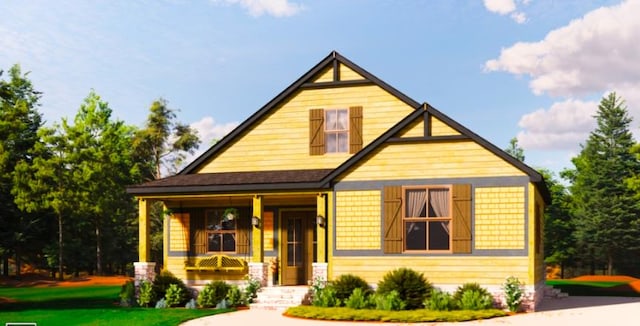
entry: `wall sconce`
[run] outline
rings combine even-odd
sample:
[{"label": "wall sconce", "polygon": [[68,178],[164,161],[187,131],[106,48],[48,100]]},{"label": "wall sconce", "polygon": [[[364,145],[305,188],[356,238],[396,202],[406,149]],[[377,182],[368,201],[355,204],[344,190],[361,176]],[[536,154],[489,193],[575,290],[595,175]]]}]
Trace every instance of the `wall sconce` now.
[{"label": "wall sconce", "polygon": [[255,227],[259,227],[260,223],[260,218],[257,216],[253,216],[251,220],[253,226]]},{"label": "wall sconce", "polygon": [[322,227],[326,226],[325,225],[325,218],[321,215],[317,215],[316,220],[316,224]]}]

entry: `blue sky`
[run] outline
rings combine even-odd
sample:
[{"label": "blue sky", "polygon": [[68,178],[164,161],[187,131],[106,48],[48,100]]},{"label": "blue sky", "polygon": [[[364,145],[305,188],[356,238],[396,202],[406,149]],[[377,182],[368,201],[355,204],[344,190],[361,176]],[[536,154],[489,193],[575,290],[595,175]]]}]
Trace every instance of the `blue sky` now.
[{"label": "blue sky", "polygon": [[[571,166],[569,161],[595,125],[592,116],[602,95],[615,90],[626,100],[631,116],[640,121],[640,15],[640,0],[627,1],[551,0],[432,0],[426,1],[302,0],[128,0],[94,1],[4,0],[0,2],[0,69],[7,70],[17,62],[27,71],[36,88],[44,93],[40,110],[49,124],[65,117],[73,117],[84,97],[93,89],[109,103],[117,118],[141,127],[152,101],[162,96],[178,111],[178,119],[197,128],[204,141],[203,152],[212,139],[219,138],[265,104],[334,49],[415,100],[428,103],[503,149],[512,137],[518,137],[529,165],[558,171]],[[633,122],[633,132],[638,132],[638,121]]]}]

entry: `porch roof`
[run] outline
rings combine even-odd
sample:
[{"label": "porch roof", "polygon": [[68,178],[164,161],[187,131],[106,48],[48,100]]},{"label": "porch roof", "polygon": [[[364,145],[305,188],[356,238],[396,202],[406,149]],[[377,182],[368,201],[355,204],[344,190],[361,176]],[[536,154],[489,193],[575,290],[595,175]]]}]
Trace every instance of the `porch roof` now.
[{"label": "porch roof", "polygon": [[177,175],[128,187],[127,192],[134,195],[167,194],[179,194],[212,193],[235,191],[277,190],[312,189],[328,188],[328,184],[322,180],[334,170],[332,169],[312,169],[308,170],[292,170],[270,171],[242,172],[209,173]]}]

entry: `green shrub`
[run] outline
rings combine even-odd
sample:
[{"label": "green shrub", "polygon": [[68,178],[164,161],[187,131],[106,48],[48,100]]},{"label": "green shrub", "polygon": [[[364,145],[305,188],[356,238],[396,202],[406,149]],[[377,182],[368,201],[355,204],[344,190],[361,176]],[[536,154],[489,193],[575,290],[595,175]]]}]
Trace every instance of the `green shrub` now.
[{"label": "green shrub", "polygon": [[247,301],[247,303],[253,303],[253,302],[257,296],[257,292],[260,290],[261,286],[260,281],[256,279],[249,277],[247,277],[247,284],[245,288],[244,289],[244,295]]},{"label": "green shrub", "polygon": [[393,290],[387,293],[377,293],[372,296],[372,301],[374,302],[376,309],[380,310],[393,311],[406,310],[406,303],[400,296],[399,292]]},{"label": "green shrub", "polygon": [[358,288],[362,290],[364,296],[368,296],[373,292],[370,286],[365,280],[358,276],[351,274],[342,274],[335,280],[331,282],[332,287],[336,290],[336,296],[341,302],[345,303],[348,298],[350,297],[354,290]]},{"label": "green shrub", "polygon": [[474,283],[470,282],[471,283],[465,283],[457,288],[453,295],[454,302],[458,303],[461,299],[464,292],[469,291],[475,291],[481,294],[482,295],[490,295],[490,294],[485,288],[481,287],[478,283]]},{"label": "green shrub", "polygon": [[349,308],[356,309],[365,309],[369,307],[369,297],[363,289],[357,286],[353,291],[349,297],[344,301],[344,305]]},{"label": "green shrub", "polygon": [[520,308],[523,298],[524,291],[523,289],[523,285],[516,277],[511,276],[506,279],[505,285],[504,283],[503,288],[505,294],[506,302],[508,309],[513,312],[517,312]]},{"label": "green shrub", "polygon": [[208,283],[199,294],[197,300],[198,305],[202,307],[214,307],[224,299],[225,299],[227,295],[230,288],[228,284],[223,281],[213,281]]},{"label": "green shrub", "polygon": [[381,294],[385,295],[393,291],[397,292],[401,300],[405,302],[406,306],[406,309],[417,309],[422,307],[424,302],[428,297],[432,288],[431,283],[427,281],[423,274],[408,268],[400,268],[385,274],[383,278],[378,284],[377,292]]},{"label": "green shrub", "polygon": [[463,310],[479,310],[492,309],[493,305],[492,295],[482,293],[474,290],[468,290],[463,293],[461,298],[458,303],[459,307]]},{"label": "green shrub", "polygon": [[155,299],[155,295],[153,290],[152,283],[144,280],[140,282],[139,287],[139,293],[137,301],[138,304],[143,307],[148,307]]},{"label": "green shrub", "polygon": [[130,280],[123,284],[122,286],[119,295],[120,301],[120,305],[124,307],[130,307],[134,306],[136,302],[135,293],[135,285],[134,281]]},{"label": "green shrub", "polygon": [[169,287],[166,292],[165,296],[166,302],[169,307],[174,307],[180,304],[182,300],[183,296],[183,291],[185,291],[176,284],[170,284]]},{"label": "green shrub", "polygon": [[430,310],[437,311],[450,311],[455,309],[456,305],[452,295],[450,293],[436,289],[432,289],[429,298],[425,302],[425,307]]},{"label": "green shrub", "polygon": [[336,296],[336,290],[332,286],[328,285],[323,288],[318,290],[317,291],[313,298],[312,304],[315,306],[324,307],[336,307],[340,306],[340,300]]},{"label": "green shrub", "polygon": [[163,270],[156,276],[153,282],[153,290],[155,298],[165,298],[167,290],[171,284],[175,284],[182,289],[181,296],[179,304],[183,305],[191,299],[191,292],[181,280],[173,275],[170,271]]},{"label": "green shrub", "polygon": [[197,308],[195,299],[191,298],[189,302],[187,302],[187,304],[185,306],[186,309],[195,309]]},{"label": "green shrub", "polygon": [[228,291],[226,296],[227,302],[230,307],[234,307],[247,304],[246,299],[239,287],[236,285],[231,285]]}]

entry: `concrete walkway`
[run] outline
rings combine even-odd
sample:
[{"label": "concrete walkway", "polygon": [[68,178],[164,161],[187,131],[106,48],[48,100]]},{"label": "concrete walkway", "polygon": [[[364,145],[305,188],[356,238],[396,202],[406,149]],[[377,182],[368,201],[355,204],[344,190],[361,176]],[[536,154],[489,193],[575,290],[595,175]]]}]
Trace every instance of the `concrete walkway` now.
[{"label": "concrete walkway", "polygon": [[[408,324],[416,326],[431,325],[561,325],[565,326],[584,325],[612,326],[617,325],[640,325],[640,298],[608,297],[580,297],[576,296],[562,299],[551,299],[543,301],[538,312],[533,313],[519,314],[513,316],[459,323],[424,323]],[[233,326],[250,325],[263,325],[292,326],[296,325],[309,326],[330,326],[348,325],[352,326],[357,323],[351,322],[322,321],[291,318],[283,316],[282,312],[276,311],[258,310],[254,309],[200,318],[181,324],[185,326],[229,325]],[[407,324],[391,323],[377,323],[367,322],[356,324],[395,326]]]}]

